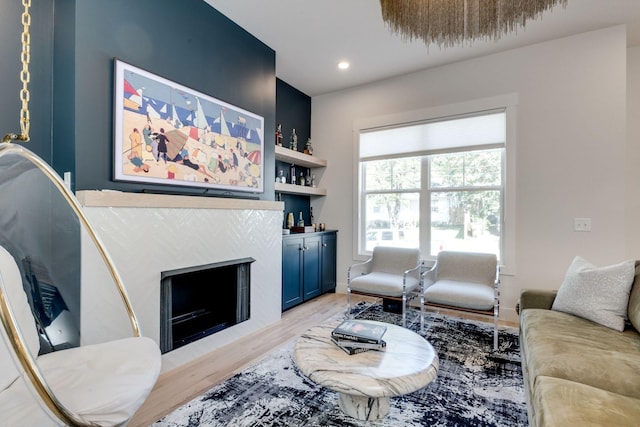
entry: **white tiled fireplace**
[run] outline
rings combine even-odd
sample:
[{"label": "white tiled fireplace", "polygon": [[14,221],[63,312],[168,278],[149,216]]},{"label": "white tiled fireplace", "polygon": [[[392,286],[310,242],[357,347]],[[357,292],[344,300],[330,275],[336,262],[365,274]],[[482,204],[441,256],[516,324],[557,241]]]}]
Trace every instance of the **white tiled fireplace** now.
[{"label": "white tiled fireplace", "polygon": [[[163,372],[193,360],[215,349],[256,331],[281,319],[281,232],[283,216],[283,202],[189,196],[180,196],[108,191],[79,191],[77,195],[89,220],[108,250],[127,290],[140,324],[143,334],[159,342],[160,330],[160,274],[164,271],[247,257],[256,259],[251,268],[250,319],[163,355]],[[83,335],[91,334],[91,328],[101,328],[87,323],[83,325]],[[83,250],[83,268],[91,268],[91,259],[86,260]]]}]

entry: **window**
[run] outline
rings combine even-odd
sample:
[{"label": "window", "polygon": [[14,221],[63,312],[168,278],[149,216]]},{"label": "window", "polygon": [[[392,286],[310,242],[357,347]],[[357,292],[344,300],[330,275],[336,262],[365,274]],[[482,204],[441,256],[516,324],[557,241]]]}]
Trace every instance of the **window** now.
[{"label": "window", "polygon": [[389,127],[359,130],[359,253],[368,253],[377,245],[420,248],[423,254],[433,256],[442,250],[460,250],[495,253],[500,260],[503,250],[504,191],[506,130],[506,115],[504,110],[485,112]]}]

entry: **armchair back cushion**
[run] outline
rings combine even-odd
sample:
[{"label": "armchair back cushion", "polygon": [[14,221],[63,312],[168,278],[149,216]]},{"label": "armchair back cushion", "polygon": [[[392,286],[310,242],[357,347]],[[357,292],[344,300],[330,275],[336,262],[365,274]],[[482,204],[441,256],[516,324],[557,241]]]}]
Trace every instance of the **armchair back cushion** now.
[{"label": "armchair back cushion", "polygon": [[402,275],[405,271],[416,268],[420,261],[420,253],[419,249],[376,246],[373,251],[371,271],[392,274]]},{"label": "armchair back cushion", "polygon": [[493,286],[496,276],[497,259],[495,254],[446,251],[442,251],[438,254],[436,266],[436,275],[435,280],[446,280],[475,283],[479,283]]},{"label": "armchair back cushion", "polygon": [[[9,302],[19,325],[20,331],[24,338],[32,357],[36,357],[40,347],[36,325],[25,293],[23,289],[21,274],[13,257],[6,249],[0,246],[0,276]],[[12,351],[7,347],[9,343],[5,341],[4,346],[0,351],[0,383],[0,390],[6,389],[19,375],[11,355]]]}]

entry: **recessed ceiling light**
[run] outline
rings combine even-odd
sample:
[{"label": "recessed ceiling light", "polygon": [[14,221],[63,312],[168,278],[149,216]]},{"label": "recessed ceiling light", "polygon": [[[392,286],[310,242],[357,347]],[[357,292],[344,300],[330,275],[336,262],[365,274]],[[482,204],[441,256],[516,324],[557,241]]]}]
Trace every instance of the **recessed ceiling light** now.
[{"label": "recessed ceiling light", "polygon": [[338,63],[338,68],[342,70],[344,70],[348,69],[350,65],[349,62],[346,61],[342,61]]}]

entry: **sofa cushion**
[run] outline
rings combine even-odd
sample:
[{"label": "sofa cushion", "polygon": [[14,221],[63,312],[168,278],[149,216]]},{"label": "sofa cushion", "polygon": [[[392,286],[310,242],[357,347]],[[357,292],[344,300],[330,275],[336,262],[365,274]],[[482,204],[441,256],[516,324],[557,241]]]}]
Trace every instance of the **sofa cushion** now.
[{"label": "sofa cushion", "polygon": [[578,426],[582,427],[595,426],[614,426],[618,427],[629,426],[637,426],[640,419],[640,400],[563,379],[543,376],[538,378],[533,394],[533,404],[536,409],[535,419],[538,426],[555,427]]},{"label": "sofa cushion", "polygon": [[551,309],[564,312],[585,318],[618,331],[623,331],[629,302],[629,294],[633,280],[635,269],[635,261],[631,260],[614,265],[598,268],[588,262],[577,255],[573,261],[558,292]]},{"label": "sofa cushion", "polygon": [[526,309],[521,314],[521,347],[523,358],[527,364],[527,381],[530,387],[537,388],[537,380],[543,376],[555,377],[578,382],[615,393],[640,399],[640,335],[633,328],[628,328],[623,332],[618,332],[573,315],[557,311],[540,309]]},{"label": "sofa cushion", "polygon": [[631,323],[636,330],[640,332],[640,261],[636,261],[635,274],[630,294],[628,308],[628,317]]}]

